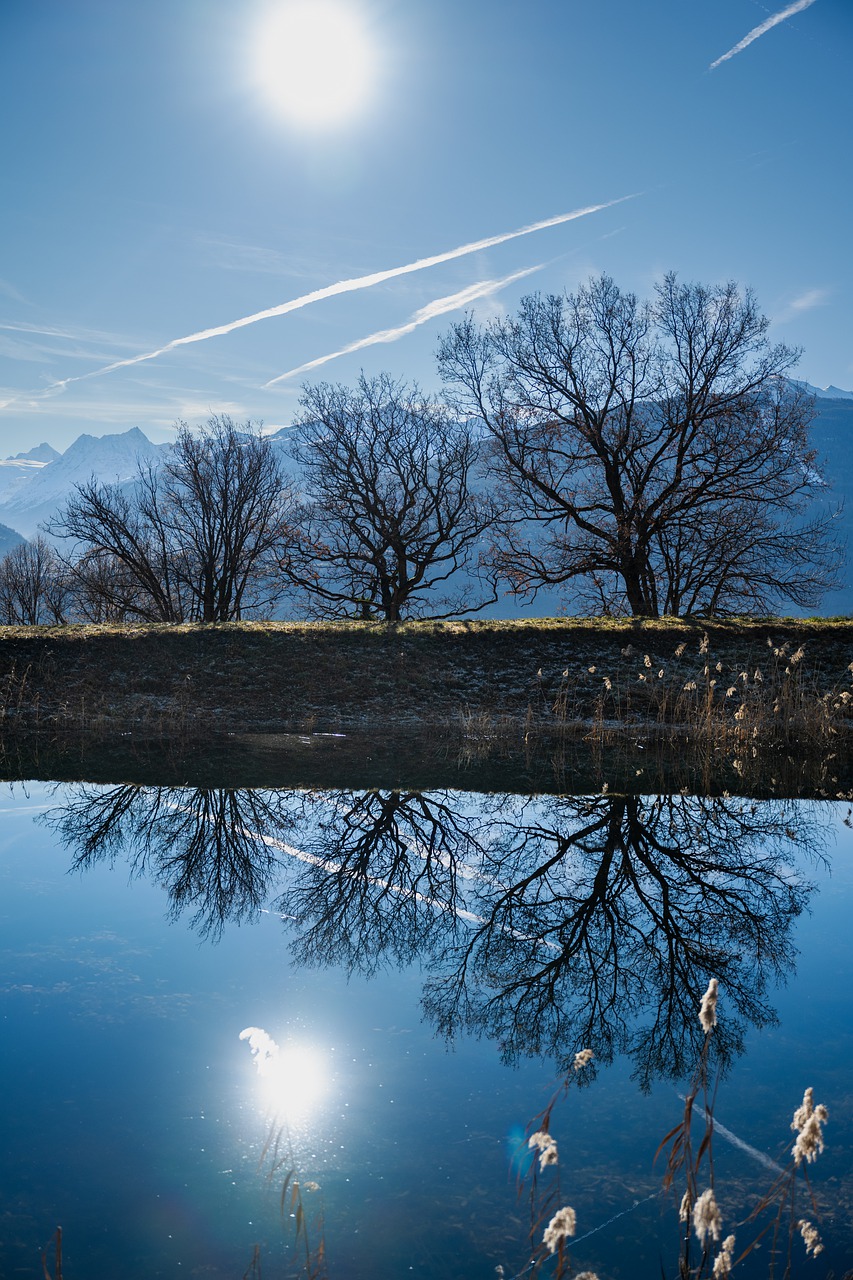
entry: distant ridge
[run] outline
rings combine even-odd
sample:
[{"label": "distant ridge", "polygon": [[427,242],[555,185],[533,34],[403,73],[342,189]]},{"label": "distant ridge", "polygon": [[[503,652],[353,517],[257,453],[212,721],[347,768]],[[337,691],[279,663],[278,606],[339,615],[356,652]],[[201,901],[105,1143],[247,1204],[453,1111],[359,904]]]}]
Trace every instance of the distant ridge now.
[{"label": "distant ridge", "polygon": [[167,447],[153,444],[141,430],[135,427],[125,432],[97,437],[87,434],[80,435],[63,453],[42,465],[30,458],[0,464],[5,469],[21,468],[21,473],[11,491],[7,490],[0,501],[0,519],[17,529],[27,537],[33,537],[42,522],[53,517],[68,498],[75,484],[83,483],[94,476],[106,483],[126,482],[136,474],[138,460],[159,461]]},{"label": "distant ridge", "polygon": [[6,461],[33,461],[47,463],[54,461],[62,456],[61,452],[52,447],[49,443],[43,442],[27,451],[19,453],[6,459]]},{"label": "distant ridge", "polygon": [[819,399],[849,400],[853,401],[853,391],[844,390],[831,384],[826,388],[820,388],[803,380],[792,380],[795,385],[802,388]]},{"label": "distant ridge", "polygon": [[24,543],[25,539],[15,530],[0,523],[0,558],[2,558],[14,549],[15,546]]}]

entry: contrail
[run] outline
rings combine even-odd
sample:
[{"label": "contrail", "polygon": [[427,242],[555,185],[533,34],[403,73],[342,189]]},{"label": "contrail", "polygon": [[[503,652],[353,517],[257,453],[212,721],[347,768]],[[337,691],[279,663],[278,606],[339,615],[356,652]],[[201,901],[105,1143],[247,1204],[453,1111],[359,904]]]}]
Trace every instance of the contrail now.
[{"label": "contrail", "polygon": [[106,365],[88,373],[56,381],[50,385],[50,390],[63,389],[70,384],[155,359],[177,348],[227,334],[263,320],[284,315],[331,297],[368,288],[394,278],[426,269],[555,226],[595,213],[636,197],[639,193],[633,194],[603,203],[584,207],[527,225],[519,229],[465,244],[449,251],[416,260],[401,266],[339,281],[278,305],[221,325],[209,328],[172,340],[158,349]]},{"label": "contrail", "polygon": [[[784,1171],[777,1163],[764,1153],[742,1139],[721,1123],[700,1105],[698,1109],[707,1122],[712,1120],[714,1133],[718,1133],[731,1144],[744,1152],[776,1175],[781,1175]],[[682,1093],[676,1095],[685,1103],[686,1099]]]},{"label": "contrail", "polygon": [[512,283],[541,269],[541,265],[519,271],[501,279],[478,282],[456,293],[436,299],[414,313],[410,321],[401,326],[376,332],[353,342],[331,353],[321,356],[281,374],[264,384],[265,389],[271,387],[285,380],[312,370],[340,357],[376,344],[393,342],[415,330],[419,326],[437,317],[461,308],[478,299],[496,292]]},{"label": "contrail", "polygon": [[709,70],[712,70],[744,50],[753,42],[780,23],[811,6],[816,0],[795,0],[795,2],[770,17],[754,28],[736,45],[710,64]]}]

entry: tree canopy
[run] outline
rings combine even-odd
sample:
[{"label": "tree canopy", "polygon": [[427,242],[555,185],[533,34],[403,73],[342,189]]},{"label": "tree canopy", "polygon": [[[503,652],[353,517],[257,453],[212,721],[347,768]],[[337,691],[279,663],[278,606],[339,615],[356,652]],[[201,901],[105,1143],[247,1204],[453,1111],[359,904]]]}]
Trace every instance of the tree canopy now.
[{"label": "tree canopy", "polygon": [[307,597],[309,611],[320,617],[349,616],[397,621],[406,616],[446,616],[481,607],[494,597],[475,590],[467,571],[476,571],[480,543],[494,516],[493,503],[473,485],[480,447],[474,432],[416,386],[381,375],[370,380],[362,375],[355,389],[324,383],[304,389],[301,401],[303,412],[295,427],[291,454],[302,470],[301,545],[291,551],[284,572]]},{"label": "tree canopy", "polygon": [[603,275],[571,295],[524,298],[518,314],[481,327],[469,316],[453,328],[440,345],[439,366],[458,412],[481,425],[491,441],[489,464],[511,512],[495,545],[494,563],[520,595],[532,596],[542,587],[569,585],[578,599],[604,612],[645,615],[766,611],[784,601],[813,606],[834,582],[841,556],[830,529],[830,514],[814,513],[815,497],[825,491],[809,436],[814,401],[787,377],[800,353],[768,341],[768,325],[751,292],[729,285],[682,284],[672,273],[658,286],[654,300],[643,302]]}]

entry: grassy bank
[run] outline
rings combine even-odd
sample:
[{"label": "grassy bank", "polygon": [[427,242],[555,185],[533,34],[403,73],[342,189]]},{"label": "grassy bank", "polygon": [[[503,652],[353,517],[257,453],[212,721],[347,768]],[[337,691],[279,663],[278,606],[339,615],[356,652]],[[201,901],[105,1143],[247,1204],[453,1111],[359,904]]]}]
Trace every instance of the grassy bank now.
[{"label": "grassy bank", "polygon": [[725,789],[756,794],[849,795],[853,787],[853,620],[763,620],[712,624],[545,619],[532,621],[377,624],[239,624],[212,626],[0,628],[0,752],[8,776],[131,777],[228,785],[280,785],[435,786],[538,789]]},{"label": "grassy bank", "polygon": [[102,730],[123,726],[138,733],[334,731],[388,726],[461,726],[474,739],[524,719],[528,731],[584,729],[602,735],[625,726],[731,731],[741,736],[759,726],[765,737],[775,720],[784,740],[806,732],[806,711],[815,733],[824,734],[830,721],[849,722],[853,655],[853,620],[777,620],[702,624],[670,620],[631,622],[571,619],[540,619],[534,621],[410,623],[397,625],[257,623],[219,625],[34,628],[0,628],[0,714],[4,728],[67,727]]}]

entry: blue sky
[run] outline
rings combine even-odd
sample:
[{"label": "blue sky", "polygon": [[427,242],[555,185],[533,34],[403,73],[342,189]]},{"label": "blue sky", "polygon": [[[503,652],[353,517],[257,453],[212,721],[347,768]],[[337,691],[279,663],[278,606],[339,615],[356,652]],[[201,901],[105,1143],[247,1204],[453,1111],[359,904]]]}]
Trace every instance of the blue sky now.
[{"label": "blue sky", "polygon": [[[276,96],[273,0],[4,0],[0,8],[0,93],[3,97],[0,295],[0,457],[46,440],[62,449],[84,430],[97,435],[139,426],[154,440],[170,439],[174,422],[224,411],[274,427],[290,422],[304,379],[346,381],[384,369],[436,388],[433,356],[439,335],[467,301],[485,319],[532,290],[561,291],[602,270],[644,296],[667,269],[706,283],[734,279],[753,287],[777,338],[805,348],[800,375],[816,384],[853,388],[853,255],[850,250],[853,6],[846,0],[760,4],[752,0],[526,0],[337,0],[342,21],[354,21],[368,58],[364,94],[339,102],[331,120],[287,113]],[[192,343],[171,344],[319,291],[322,299]],[[595,205],[596,211],[451,258],[450,251]],[[379,333],[387,338],[282,380],[283,375]],[[328,287],[375,273],[385,278],[338,294]],[[393,276],[390,270],[443,256],[444,260]],[[767,30],[711,68],[764,24]],[[341,71],[325,93],[340,94]]]}]

